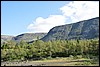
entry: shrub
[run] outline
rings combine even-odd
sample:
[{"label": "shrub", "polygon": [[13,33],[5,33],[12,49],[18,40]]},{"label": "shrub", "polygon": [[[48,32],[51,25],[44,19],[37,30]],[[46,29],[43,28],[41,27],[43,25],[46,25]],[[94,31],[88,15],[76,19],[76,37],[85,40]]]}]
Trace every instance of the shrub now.
[{"label": "shrub", "polygon": [[81,59],[82,57],[82,55],[78,55],[73,58],[77,59]]},{"label": "shrub", "polygon": [[48,58],[47,56],[47,59],[51,59],[53,58],[49,56]]},{"label": "shrub", "polygon": [[69,56],[72,60],[74,57],[73,55],[69,55]]},{"label": "shrub", "polygon": [[91,62],[84,62],[83,65],[91,65]]}]

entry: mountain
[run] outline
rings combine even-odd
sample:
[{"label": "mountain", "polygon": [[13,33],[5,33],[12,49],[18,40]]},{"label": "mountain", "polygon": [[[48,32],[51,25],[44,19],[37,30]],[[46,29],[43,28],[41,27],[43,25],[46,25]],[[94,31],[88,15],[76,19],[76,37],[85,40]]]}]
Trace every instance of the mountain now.
[{"label": "mountain", "polygon": [[59,39],[63,40],[68,39],[66,40],[77,39],[89,39],[98,38],[99,36],[99,17],[95,17],[97,18],[93,18],[91,19],[85,20],[75,23],[63,25],[54,27],[47,33],[47,35],[42,38],[40,39],[44,41],[55,40],[59,40]]},{"label": "mountain", "polygon": [[38,37],[39,39],[45,36],[47,34],[45,33],[25,33],[23,34],[17,35],[17,36],[12,38],[13,41],[20,42],[22,40],[28,42],[35,40],[37,40]]},{"label": "mountain", "polygon": [[1,43],[11,40],[12,40],[12,39],[14,36],[5,35],[1,35]]},{"label": "mountain", "polygon": [[45,36],[47,33],[25,33],[15,36],[3,35],[1,35],[1,44],[4,42],[6,42],[11,40],[16,42],[20,42],[22,40],[28,42],[35,40],[37,40],[38,37],[39,39]]}]

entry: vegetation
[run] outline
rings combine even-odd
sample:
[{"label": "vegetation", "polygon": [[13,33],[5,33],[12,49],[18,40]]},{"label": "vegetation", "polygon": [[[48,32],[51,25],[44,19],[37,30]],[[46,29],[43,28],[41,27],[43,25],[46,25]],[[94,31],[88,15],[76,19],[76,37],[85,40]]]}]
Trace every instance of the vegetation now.
[{"label": "vegetation", "polygon": [[[96,58],[98,59],[99,57],[99,39],[93,39],[89,40],[63,40],[51,41],[45,42],[41,40],[37,40],[30,44],[27,43],[23,41],[20,41],[20,43],[18,43],[11,41],[6,42],[8,43],[3,43],[1,46],[1,61],[5,61],[20,60],[37,60],[46,58],[48,59],[58,57],[72,57],[73,59],[73,55],[76,59],[78,58],[82,58],[82,57],[91,59]],[[80,55],[82,56],[79,56]]]},{"label": "vegetation", "polygon": [[[84,58],[83,59],[81,55],[77,55],[81,57],[79,58],[76,56],[72,56],[72,55],[68,57],[60,57],[52,58],[48,57],[50,58],[45,58],[40,60],[34,61],[27,61],[29,60],[25,61],[12,61],[8,62],[10,61],[5,62],[1,62],[1,66],[99,66],[99,61],[98,63],[99,59],[98,58],[98,62],[96,59],[96,61],[92,59]],[[76,59],[76,57],[77,57],[77,58]]]}]

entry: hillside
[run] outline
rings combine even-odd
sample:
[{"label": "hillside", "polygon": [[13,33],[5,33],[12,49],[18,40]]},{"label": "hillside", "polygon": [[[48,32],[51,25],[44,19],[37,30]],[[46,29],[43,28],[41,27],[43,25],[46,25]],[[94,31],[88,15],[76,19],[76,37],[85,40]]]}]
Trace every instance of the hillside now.
[{"label": "hillside", "polygon": [[68,24],[60,26],[53,27],[47,34],[47,35],[42,38],[40,39],[44,41],[55,40],[60,40],[58,39],[63,40],[68,39],[66,40],[75,39],[90,39],[99,37],[99,17],[95,17],[97,18],[93,18],[88,20],[84,20],[76,23]]},{"label": "hillside", "polygon": [[1,43],[11,40],[12,40],[12,39],[14,36],[5,35],[1,35]]},{"label": "hillside", "polygon": [[17,36],[12,38],[12,40],[17,41],[15,42],[20,42],[22,40],[27,42],[35,40],[37,40],[38,37],[39,39],[46,35],[46,33],[25,33],[23,34],[17,35]]},{"label": "hillside", "polygon": [[46,35],[46,33],[24,33],[16,36],[3,35],[1,35],[1,44],[4,42],[11,40],[18,42],[20,42],[22,40],[27,42],[35,40],[37,40],[38,37],[39,39]]}]

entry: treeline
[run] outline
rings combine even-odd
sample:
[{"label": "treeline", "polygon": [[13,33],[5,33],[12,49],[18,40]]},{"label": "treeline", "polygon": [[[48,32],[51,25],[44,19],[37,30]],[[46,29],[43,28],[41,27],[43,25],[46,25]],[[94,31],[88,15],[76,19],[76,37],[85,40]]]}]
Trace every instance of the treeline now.
[{"label": "treeline", "polygon": [[23,41],[22,41],[19,43],[18,43],[11,41],[6,42],[8,43],[3,43],[1,46],[1,59],[2,61],[17,60],[31,60],[29,59],[35,60],[44,58],[53,57],[67,57],[71,55],[75,56],[78,55],[99,55],[99,39],[92,39],[90,40],[62,40],[52,41],[44,42],[41,40],[34,41],[33,43],[29,44]]}]

